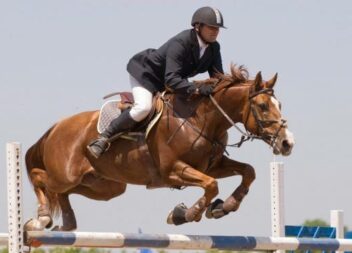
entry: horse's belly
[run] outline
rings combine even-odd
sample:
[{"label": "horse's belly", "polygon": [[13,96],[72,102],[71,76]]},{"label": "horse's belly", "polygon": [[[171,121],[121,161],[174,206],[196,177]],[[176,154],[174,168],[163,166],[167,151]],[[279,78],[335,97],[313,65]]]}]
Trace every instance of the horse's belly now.
[{"label": "horse's belly", "polygon": [[100,162],[97,161],[92,163],[97,172],[107,178],[117,181],[131,184],[146,185],[150,185],[159,180],[160,176],[159,172],[155,166],[150,155],[146,144],[136,143],[126,140],[117,140],[108,152],[105,158]]}]

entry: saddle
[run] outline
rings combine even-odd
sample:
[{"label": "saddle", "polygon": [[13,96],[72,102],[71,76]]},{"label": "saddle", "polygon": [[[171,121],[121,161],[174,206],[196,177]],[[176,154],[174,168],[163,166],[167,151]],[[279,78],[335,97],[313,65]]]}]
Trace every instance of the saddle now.
[{"label": "saddle", "polygon": [[[118,92],[107,95],[103,98],[108,98],[116,95],[119,97],[115,100],[110,100],[103,104],[100,111],[97,127],[98,132],[101,133],[109,126],[110,122],[121,114],[121,112],[133,106],[134,102],[133,96],[131,92]],[[163,102],[161,98],[161,94],[159,93],[153,97],[152,109],[148,116],[142,121],[130,132],[116,135],[116,138],[112,137],[112,139],[123,138],[125,139],[136,140],[138,136],[147,136],[152,128],[158,121],[162,113],[163,109]]]}]

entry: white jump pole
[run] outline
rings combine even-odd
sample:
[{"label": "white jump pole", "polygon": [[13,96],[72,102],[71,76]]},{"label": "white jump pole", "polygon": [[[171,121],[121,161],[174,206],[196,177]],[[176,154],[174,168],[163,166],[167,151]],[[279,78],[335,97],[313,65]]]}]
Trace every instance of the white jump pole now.
[{"label": "white jump pole", "polygon": [[[270,162],[271,182],[271,210],[272,232],[272,237],[285,237],[285,232],[284,209],[284,166],[282,162]],[[277,250],[276,253],[284,253],[284,250]]]},{"label": "white jump pole", "polygon": [[8,202],[8,247],[9,253],[24,253],[23,223],[22,218],[22,181],[21,158],[21,147],[20,143],[16,142],[7,143],[6,147],[7,155],[7,180]]},{"label": "white jump pole", "polygon": [[[343,239],[344,237],[344,218],[343,211],[341,210],[331,210],[330,213],[330,226],[336,228],[336,239]],[[336,251],[336,253],[344,253],[341,251]]]}]

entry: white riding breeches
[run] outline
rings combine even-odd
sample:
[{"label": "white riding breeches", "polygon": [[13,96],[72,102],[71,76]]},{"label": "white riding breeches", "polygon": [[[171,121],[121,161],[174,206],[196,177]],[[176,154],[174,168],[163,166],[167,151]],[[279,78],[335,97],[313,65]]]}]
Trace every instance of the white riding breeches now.
[{"label": "white riding breeches", "polygon": [[132,88],[132,92],[134,99],[134,103],[129,113],[133,120],[139,122],[146,118],[150,112],[152,108],[153,94],[148,90],[141,85],[134,77],[130,75],[130,83]]}]

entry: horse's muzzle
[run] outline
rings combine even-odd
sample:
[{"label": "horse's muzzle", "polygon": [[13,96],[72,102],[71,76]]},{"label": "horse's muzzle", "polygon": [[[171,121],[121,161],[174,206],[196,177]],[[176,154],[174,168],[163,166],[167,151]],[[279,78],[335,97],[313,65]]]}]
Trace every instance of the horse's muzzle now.
[{"label": "horse's muzzle", "polygon": [[291,154],[293,147],[295,143],[294,137],[292,133],[286,128],[284,128],[278,136],[276,140],[273,145],[273,151],[275,155],[279,155],[280,154],[284,156],[287,156]]}]

